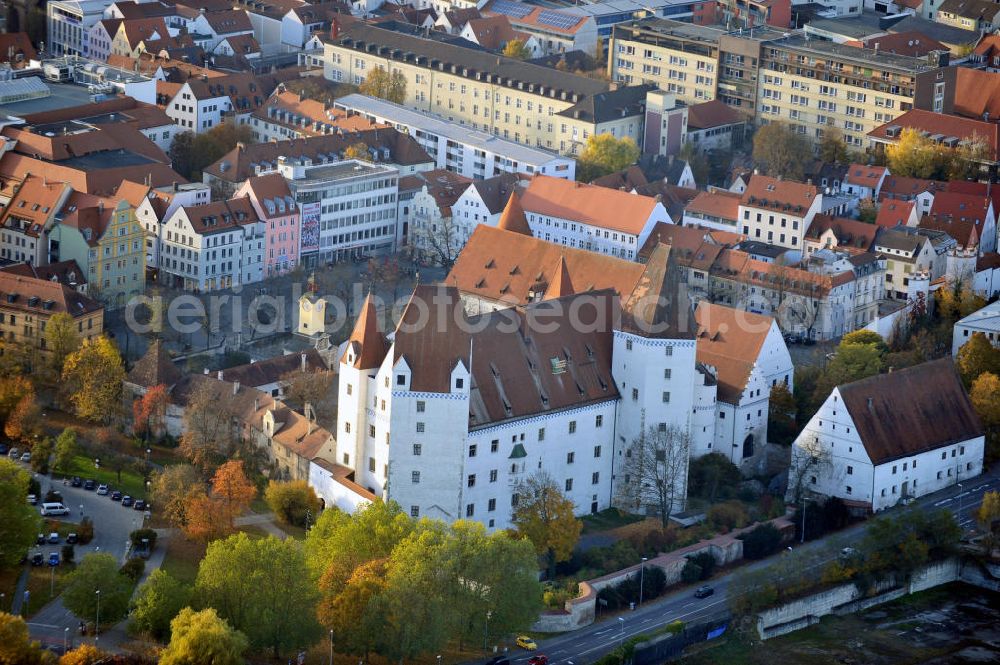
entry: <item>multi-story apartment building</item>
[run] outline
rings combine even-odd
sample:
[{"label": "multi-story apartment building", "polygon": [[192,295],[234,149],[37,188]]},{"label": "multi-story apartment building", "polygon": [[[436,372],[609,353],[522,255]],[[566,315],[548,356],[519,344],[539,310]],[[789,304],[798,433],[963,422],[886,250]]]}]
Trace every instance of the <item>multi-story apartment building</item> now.
[{"label": "multi-story apartment building", "polygon": [[397,219],[398,171],[385,165],[352,160],[323,162],[305,158],[290,158],[278,157],[278,171],[286,180],[301,214],[299,262],[309,269],[325,263],[361,256],[381,255],[395,251],[401,242],[402,230]]},{"label": "multi-story apartment building", "polygon": [[259,219],[248,197],[193,206],[181,206],[160,227],[160,254],[159,279],[175,288],[194,291],[211,291],[258,282],[262,279],[264,250],[264,223]]},{"label": "multi-story apartment building", "polygon": [[57,313],[69,314],[76,324],[78,334],[81,340],[94,338],[102,334],[104,310],[100,303],[58,281],[33,277],[0,271],[0,338],[17,346],[44,354],[46,350],[45,328],[50,318]]},{"label": "multi-story apartment building", "polygon": [[401,73],[406,81],[406,96],[403,105],[476,130],[480,130],[523,144],[547,148],[565,154],[577,154],[591,135],[607,133],[640,141],[647,86],[624,87],[448,43],[443,36],[422,37],[357,22],[338,35],[324,41],[324,76],[329,80],[359,84],[376,68]]},{"label": "multi-story apartment building", "polygon": [[3,198],[8,198],[5,209],[0,214],[0,258],[8,262],[26,262],[35,265],[43,265],[49,262],[48,233],[56,223],[56,217],[63,204],[73,192],[73,188],[65,182],[50,180],[44,175],[26,174],[22,182],[13,184]]},{"label": "multi-story apartment building", "polygon": [[735,29],[730,32],[715,26],[694,25],[676,20],[651,18],[629,24],[616,25],[612,32],[608,60],[609,76],[615,80],[656,84],[661,90],[674,92],[679,99],[689,104],[696,104],[719,98],[728,105],[748,115],[753,115],[756,109],[757,79],[762,45],[784,38],[785,32],[767,27],[758,27],[751,30]]},{"label": "multi-story apartment building", "polygon": [[524,191],[519,202],[514,197],[510,204],[520,210],[534,236],[564,246],[584,249],[636,261],[639,249],[643,246],[654,226],[660,222],[671,222],[669,215],[661,202],[652,197],[545,176],[536,176]]},{"label": "multi-story apartment building", "polygon": [[718,85],[719,63],[719,41],[724,31],[715,27],[694,25],[677,21],[654,18],[631,24],[614,26],[608,48],[608,74],[611,79],[628,84],[651,84],[675,95],[678,100],[693,104],[715,99]]},{"label": "multi-story apartment building", "polygon": [[436,168],[449,170],[470,178],[483,179],[506,173],[543,174],[575,180],[575,160],[544,149],[524,145],[482,131],[470,131],[426,113],[421,112],[378,98],[357,94],[353,94],[338,99],[335,104],[337,108],[356,113],[374,123],[387,124],[413,137],[435,161]]},{"label": "multi-story apartment building", "polygon": [[264,276],[269,277],[286,273],[298,266],[300,245],[299,236],[301,218],[298,207],[285,179],[279,172],[248,178],[242,187],[237,191],[235,197],[248,196],[258,216],[264,225],[265,241]]},{"label": "multi-story apartment building", "polygon": [[346,112],[331,107],[322,101],[305,98],[296,93],[287,91],[280,84],[264,105],[254,111],[248,120],[254,140],[258,142],[280,141],[341,133],[362,131],[372,128],[373,124],[360,117],[348,118]]},{"label": "multi-story apartment building", "polygon": [[[771,26],[776,28],[785,29],[791,27],[791,12],[792,0],[718,0],[718,13],[719,21],[732,29]],[[861,0],[830,0],[830,4],[848,2],[857,4],[857,11],[860,12]]]},{"label": "multi-story apartment building", "polygon": [[754,174],[750,179],[740,201],[739,216],[741,232],[750,239],[799,250],[804,248],[803,238],[814,216],[822,210],[822,195],[814,185]]},{"label": "multi-story apartment building", "polygon": [[[894,227],[880,232],[874,245],[874,251],[886,258],[885,287],[886,298],[908,301],[921,288],[925,289],[928,283],[944,275],[947,270],[947,259],[949,251],[955,246],[955,241],[942,232],[905,227]],[[914,288],[914,281],[919,288]]]},{"label": "multi-story apartment building", "polygon": [[49,252],[52,261],[74,260],[85,271],[91,296],[100,299],[108,309],[119,309],[126,305],[128,299],[141,294],[144,290],[146,261],[146,233],[136,216],[136,209],[125,199],[105,199],[86,194],[74,192],[67,200],[57,216],[58,223],[51,230],[49,240]]},{"label": "multi-story apartment building", "polygon": [[796,36],[764,46],[759,77],[757,120],[760,125],[775,121],[784,122],[815,144],[830,130],[838,132],[850,148],[860,148],[868,145],[868,133],[914,107],[940,112],[944,110],[946,91],[955,73],[947,68],[947,55],[933,53],[925,59],[886,53]]}]

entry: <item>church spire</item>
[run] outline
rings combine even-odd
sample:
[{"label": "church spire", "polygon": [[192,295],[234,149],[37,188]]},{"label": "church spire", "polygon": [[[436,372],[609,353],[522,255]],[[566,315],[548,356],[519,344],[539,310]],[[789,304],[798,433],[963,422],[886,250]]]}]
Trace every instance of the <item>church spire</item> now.
[{"label": "church spire", "polygon": [[353,356],[353,362],[349,363],[357,369],[370,369],[378,367],[383,360],[386,352],[386,344],[378,323],[378,316],[371,292],[364,301],[348,343],[348,347],[344,357]]}]

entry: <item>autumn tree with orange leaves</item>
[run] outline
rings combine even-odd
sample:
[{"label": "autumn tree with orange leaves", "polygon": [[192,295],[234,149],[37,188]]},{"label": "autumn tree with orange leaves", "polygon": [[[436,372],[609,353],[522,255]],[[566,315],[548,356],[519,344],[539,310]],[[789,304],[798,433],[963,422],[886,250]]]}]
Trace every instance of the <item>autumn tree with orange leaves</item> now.
[{"label": "autumn tree with orange leaves", "polygon": [[184,500],[184,513],[185,517],[184,532],[187,537],[205,542],[219,538],[232,533],[235,529],[235,518],[245,512],[257,494],[257,488],[248,478],[244,471],[242,462],[238,460],[230,460],[219,467],[212,479],[210,492],[191,491]]},{"label": "autumn tree with orange leaves", "polygon": [[133,403],[133,432],[137,435],[142,435],[146,442],[150,436],[157,438],[162,435],[164,429],[167,410],[169,403],[169,397],[166,385],[160,384],[151,388],[140,398]]},{"label": "autumn tree with orange leaves", "polygon": [[14,441],[30,444],[42,433],[41,420],[41,413],[33,391],[23,396],[17,403],[13,411],[7,419],[4,428],[4,432],[8,438]]}]

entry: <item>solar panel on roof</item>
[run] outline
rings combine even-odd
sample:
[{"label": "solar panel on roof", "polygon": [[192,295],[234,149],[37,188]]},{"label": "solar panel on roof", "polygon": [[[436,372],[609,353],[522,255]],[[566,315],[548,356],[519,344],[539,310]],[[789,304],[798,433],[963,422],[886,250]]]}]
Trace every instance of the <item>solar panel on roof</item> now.
[{"label": "solar panel on roof", "polygon": [[538,16],[538,22],[543,24],[562,29],[570,29],[580,21],[580,17],[575,15],[568,14],[547,10],[542,10]]},{"label": "solar panel on roof", "polygon": [[535,9],[532,6],[509,0],[494,0],[488,9],[496,13],[516,18],[523,18],[529,14]]}]

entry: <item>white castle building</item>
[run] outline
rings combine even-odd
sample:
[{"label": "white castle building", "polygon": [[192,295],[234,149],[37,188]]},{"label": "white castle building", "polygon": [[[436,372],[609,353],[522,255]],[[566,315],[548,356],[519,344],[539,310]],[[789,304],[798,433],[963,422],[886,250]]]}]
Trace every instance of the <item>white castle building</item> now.
[{"label": "white castle building", "polygon": [[[509,527],[519,483],[541,470],[553,478],[582,514],[604,510],[626,494],[626,466],[635,442],[652,430],[676,427],[690,434],[691,454],[703,454],[735,439],[737,451],[720,451],[748,469],[763,459],[763,445],[749,447],[750,456],[744,456],[744,434],[716,436],[718,371],[697,360],[699,325],[670,260],[670,245],[659,244],[645,265],[533,238],[516,196],[512,196],[497,227],[478,227],[442,286],[417,286],[394,332],[382,331],[373,299],[366,300],[340,361],[336,460],[314,460],[315,472],[327,481],[313,483],[327,503],[350,509],[373,495],[396,501],[413,516],[482,521],[490,530]],[[737,333],[712,332],[714,357],[736,354],[747,356],[739,372],[724,372],[731,399],[783,379],[785,346],[774,352],[769,319],[754,344]],[[687,464],[677,471],[682,509],[686,492]],[[762,411],[765,429],[767,399],[745,398]],[[767,438],[755,416],[754,436]]]}]

